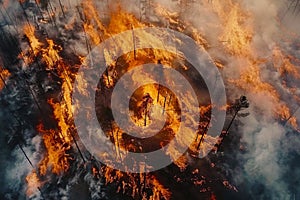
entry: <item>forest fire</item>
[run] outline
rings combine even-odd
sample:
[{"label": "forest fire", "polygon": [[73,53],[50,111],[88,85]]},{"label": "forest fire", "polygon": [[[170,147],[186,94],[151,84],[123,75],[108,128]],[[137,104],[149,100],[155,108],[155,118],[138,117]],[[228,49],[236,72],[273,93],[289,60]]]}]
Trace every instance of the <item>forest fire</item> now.
[{"label": "forest fire", "polygon": [[[271,51],[267,54],[259,47],[264,45],[258,33],[263,28],[256,24],[255,11],[243,1],[230,0],[198,1],[173,1],[174,7],[153,1],[140,0],[137,7],[127,8],[124,2],[98,2],[91,0],[76,3],[69,1],[33,1],[26,0],[18,2],[21,14],[13,13],[8,18],[22,19],[20,25],[15,24],[5,31],[12,42],[4,45],[20,48],[14,59],[1,52],[0,91],[3,96],[14,96],[9,93],[23,90],[28,92],[24,105],[29,109],[23,118],[13,109],[7,108],[22,131],[12,128],[16,133],[10,136],[11,144],[19,147],[32,168],[25,170],[23,176],[26,183],[23,199],[74,199],[73,189],[79,185],[81,198],[89,199],[148,199],[152,200],[169,199],[222,199],[223,193],[235,198],[246,190],[241,183],[241,179],[232,178],[226,165],[235,165],[226,153],[238,152],[237,157],[248,151],[252,153],[244,159],[247,164],[241,170],[246,170],[255,161],[247,161],[258,153],[247,149],[257,144],[243,142],[250,136],[229,133],[264,131],[269,127],[277,127],[298,134],[299,128],[297,113],[300,101],[298,87],[300,75],[299,55],[291,54],[279,41],[269,46]],[[159,37],[170,36],[163,32],[159,35],[137,31],[147,27],[164,28],[183,33],[193,40],[201,50],[207,51],[210,61],[221,73],[220,77],[210,77],[210,74],[204,74],[211,79],[223,79],[228,97],[226,104],[217,105],[210,99],[211,91],[208,85],[178,46],[187,42],[175,36],[168,38],[170,44],[164,43]],[[75,117],[79,114],[78,108],[86,110],[85,120],[92,121],[95,114],[105,137],[112,143],[109,150],[99,155],[92,153],[82,140]],[[114,155],[114,162],[125,165],[131,154],[147,153],[163,149],[164,155],[172,160],[172,164],[157,170],[152,170],[153,166],[146,162],[149,157],[144,156],[144,162],[133,160],[132,169],[125,171],[112,166],[110,156]],[[130,125],[124,129],[115,119],[112,102],[115,87],[122,87],[124,91],[134,89],[129,99],[128,106]],[[187,91],[181,96],[164,85],[155,83],[157,75],[167,83],[185,89],[182,82],[173,78],[166,70],[175,69],[191,86],[193,92]],[[103,74],[93,74],[100,77],[96,88],[90,85],[89,77],[82,72],[91,70],[91,64],[100,68],[100,64],[107,67]],[[227,112],[223,131],[212,135],[207,132],[216,122],[218,118],[214,114],[215,110]],[[208,20],[207,24],[199,24],[188,16],[184,9],[202,10],[204,18],[213,18],[214,22]],[[117,47],[107,47],[97,59],[92,51],[107,40],[114,41]],[[92,138],[97,146],[99,130],[86,126],[87,138]],[[78,94],[85,98],[93,97],[91,90],[95,93],[94,106],[76,100],[73,94]],[[0,4],[3,17],[11,5],[6,1]],[[162,68],[148,71],[140,67],[149,63]],[[249,114],[241,111],[250,106],[245,94],[251,103],[249,110],[251,123],[248,127],[246,119]],[[115,101],[122,115],[121,98]],[[129,132],[139,132],[144,137],[131,136]],[[18,36],[10,36],[13,29],[17,30]],[[32,123],[27,130],[25,126],[31,118]],[[105,164],[98,160],[97,156],[105,158]],[[116,37],[124,32],[128,33],[120,39]],[[196,93],[197,107],[192,103]],[[287,44],[295,43],[296,39],[292,38]],[[187,150],[183,154],[180,149],[186,146]],[[118,52],[127,52],[117,58]],[[190,113],[198,113],[200,119]],[[290,193],[298,195],[296,189]],[[141,81],[149,83],[140,86]],[[240,123],[233,123],[237,117]],[[142,48],[146,44],[150,44],[148,48]],[[133,51],[126,51],[130,46]]]},{"label": "forest fire", "polygon": [[[42,135],[46,152],[39,165],[39,174],[44,177],[50,168],[53,174],[61,175],[69,170],[71,157],[67,152],[71,149],[73,143],[70,131],[74,130],[74,126],[71,122],[72,118],[71,92],[72,88],[72,81],[70,77],[75,75],[67,75],[72,73],[59,55],[62,50],[61,46],[55,44],[53,40],[46,38],[44,44],[41,43],[34,33],[34,27],[30,26],[26,26],[24,30],[29,41],[30,47],[36,56],[41,55],[41,59],[46,65],[46,70],[51,70],[55,69],[62,81],[61,86],[61,98],[60,102],[55,103],[53,98],[47,101],[53,109],[53,114],[58,126],[58,130],[50,129],[46,131],[42,124],[38,125],[37,129]],[[127,14],[122,11],[118,11],[111,19],[111,21],[107,29],[102,24],[95,10],[90,4],[92,2],[88,2],[82,6],[85,10],[84,13],[87,19],[94,20],[101,32],[92,29],[93,25],[84,24],[84,28],[87,33],[96,46],[101,40],[99,35],[108,36],[125,30],[129,30],[133,27],[139,27],[143,23],[138,22],[133,15]],[[132,190],[132,197],[136,198],[137,196],[141,195],[148,199],[138,186],[138,181],[142,175],[125,174],[108,168],[104,168],[105,174],[104,176],[107,183],[111,183],[116,181],[122,183],[122,188],[118,190],[128,193],[128,190]],[[143,91],[153,98],[157,96],[157,101],[153,100],[155,106],[156,103],[165,109],[167,114],[172,110],[178,110],[178,105],[174,108],[172,102],[176,102],[176,98],[172,100],[172,95],[167,93],[162,88],[154,87],[150,85],[150,87],[143,87]],[[159,182],[153,175],[145,175],[144,187],[153,188],[152,194],[149,199],[169,199],[171,194]],[[166,52],[154,51],[152,59],[158,60],[163,59],[169,62],[173,59],[172,55]],[[175,162],[183,170],[187,165],[187,159],[183,157]],[[125,148],[139,150],[133,145],[118,142],[118,148]],[[127,61],[129,70],[141,61],[132,62],[134,58],[130,56]],[[147,59],[149,51],[137,51],[137,57]],[[109,88],[111,83],[109,82],[115,82],[113,76],[106,76],[106,82],[105,86]],[[135,123],[139,124],[138,120],[142,120],[142,124],[147,124],[147,119],[144,123],[143,115],[135,119]],[[170,121],[178,120],[176,115],[170,113],[168,117]],[[119,134],[115,140],[123,139],[122,132],[118,130]],[[93,167],[92,173],[96,176],[98,169]],[[138,82],[139,80],[138,75],[132,77]],[[176,127],[181,122],[176,122],[174,127],[176,132]],[[111,59],[109,54],[106,54],[106,59]],[[170,155],[177,151],[172,149]],[[155,38],[148,38],[151,40],[155,40]],[[166,104],[167,96],[168,100],[167,107]],[[112,130],[111,133],[115,132],[117,130]],[[30,184],[34,181],[28,181]],[[84,79],[80,79],[84,83]],[[86,93],[82,89],[81,92]]]}]

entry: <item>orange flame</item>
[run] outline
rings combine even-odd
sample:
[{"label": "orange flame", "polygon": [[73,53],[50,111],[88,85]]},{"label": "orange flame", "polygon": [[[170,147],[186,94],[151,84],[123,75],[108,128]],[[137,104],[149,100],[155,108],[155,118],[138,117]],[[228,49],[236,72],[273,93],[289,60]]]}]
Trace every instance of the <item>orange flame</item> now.
[{"label": "orange flame", "polygon": [[284,53],[278,48],[280,47],[275,47],[273,50],[273,65],[281,75],[282,76],[287,73],[288,74],[298,79],[300,78],[300,75],[299,66],[295,66],[292,62],[292,60],[296,60],[293,57],[284,55]]},{"label": "orange flame", "polygon": [[273,112],[282,119],[286,119],[290,117],[290,110],[285,103],[280,102],[280,97],[278,93],[274,87],[268,83],[262,81],[259,67],[257,63],[253,63],[250,67],[241,74],[240,79],[236,80],[230,79],[229,81],[244,90],[255,94],[263,94],[268,97],[269,97],[271,101],[275,104],[275,107],[273,108]]},{"label": "orange flame", "polygon": [[35,33],[35,27],[31,25],[26,24],[23,28],[23,30],[25,34],[29,40],[30,45],[33,51],[34,55],[37,55],[39,53],[42,46],[42,43],[38,40],[40,39],[36,38]]},{"label": "orange flame", "polygon": [[153,194],[150,198],[151,200],[162,199],[160,198],[169,199],[171,198],[171,192],[163,186],[155,176],[149,176],[148,175],[147,180],[149,180],[149,185],[152,185],[153,189]]},{"label": "orange flame", "polygon": [[69,162],[70,158],[68,154],[66,154],[66,151],[70,149],[70,147],[63,139],[59,137],[61,135],[60,134],[53,130],[44,130],[44,128],[42,124],[40,124],[37,128],[38,130],[42,135],[43,140],[45,147],[47,151],[44,158],[42,160],[39,165],[40,174],[42,175],[46,175],[48,169],[51,168],[53,173],[59,175],[65,172],[69,169]]},{"label": "orange flame", "polygon": [[42,55],[43,59],[46,63],[49,69],[51,69],[56,63],[57,62],[61,59],[59,55],[59,53],[62,49],[62,47],[58,45],[54,44],[54,41],[50,39],[46,39],[47,43],[48,43],[48,47],[44,49],[42,49],[43,54]]},{"label": "orange flame", "polygon": [[10,73],[7,69],[3,69],[0,65],[0,74],[1,78],[0,85],[0,92],[4,87],[5,85],[3,81],[5,81],[9,78],[10,74]]},{"label": "orange flame", "polygon": [[[280,96],[274,86],[264,81],[261,76],[261,65],[267,61],[256,57],[251,45],[253,36],[253,31],[251,18],[251,14],[243,9],[238,3],[235,3],[231,0],[226,0],[226,6],[222,6],[225,2],[217,1],[212,1],[212,8],[218,15],[223,24],[223,32],[220,36],[220,41],[222,41],[226,50],[232,55],[240,57],[244,62],[239,64],[245,66],[242,70],[239,79],[228,79],[229,83],[232,83],[246,92],[252,94],[262,94],[270,98],[270,101],[274,104],[273,109],[273,113],[282,120],[288,119],[291,115],[290,109],[280,98]],[[289,57],[285,57],[278,48],[275,48],[273,54],[274,65],[280,73],[293,73],[293,76],[297,77],[299,76],[299,72],[292,64]],[[296,127],[296,123],[293,117],[290,122]]]},{"label": "orange flame", "polygon": [[36,172],[34,171],[33,171],[29,173],[26,177],[27,186],[26,195],[29,197],[36,193],[40,186],[42,185],[38,177]]},{"label": "orange flame", "polygon": [[223,28],[222,33],[220,36],[220,41],[224,43],[225,47],[231,54],[236,55],[247,56],[251,55],[251,46],[250,46],[252,38],[253,32],[251,26],[247,23],[247,19],[249,22],[250,14],[243,10],[239,4],[235,3],[231,0],[226,0],[224,7],[224,1],[217,0],[212,2],[212,11],[216,12],[223,24],[224,30]]}]

